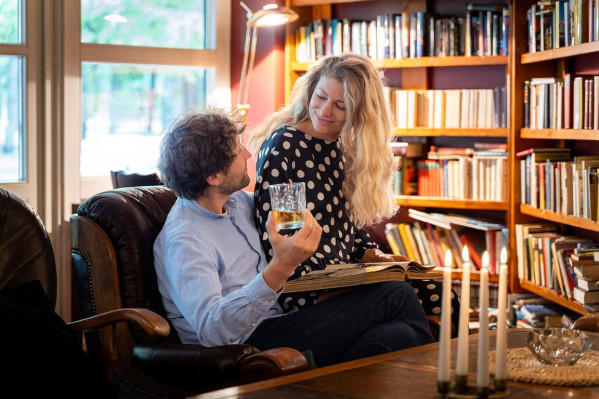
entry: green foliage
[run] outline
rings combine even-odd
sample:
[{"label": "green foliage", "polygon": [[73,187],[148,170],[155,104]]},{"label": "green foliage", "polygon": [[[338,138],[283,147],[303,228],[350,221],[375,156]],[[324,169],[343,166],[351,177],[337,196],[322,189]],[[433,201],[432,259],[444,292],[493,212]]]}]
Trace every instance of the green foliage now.
[{"label": "green foliage", "polygon": [[[206,48],[205,36],[206,21],[204,15],[205,1],[201,0],[105,0],[101,2],[92,0],[82,0],[82,41],[88,43],[131,45],[161,47],[202,49]],[[108,14],[117,14],[127,19],[126,23],[111,22],[104,19]]]},{"label": "green foliage", "polygon": [[0,43],[17,43],[19,39],[19,0],[0,0]]}]

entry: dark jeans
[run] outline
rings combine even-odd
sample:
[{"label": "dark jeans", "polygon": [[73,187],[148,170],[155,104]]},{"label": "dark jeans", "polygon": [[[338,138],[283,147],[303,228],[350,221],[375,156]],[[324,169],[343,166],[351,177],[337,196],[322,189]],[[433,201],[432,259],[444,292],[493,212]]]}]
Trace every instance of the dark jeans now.
[{"label": "dark jeans", "polygon": [[262,350],[279,347],[291,347],[303,352],[310,350],[318,367],[413,347],[433,342],[433,338],[423,309],[412,287],[407,283],[394,281],[356,287],[351,290],[284,316],[272,318],[262,322],[246,342]]}]

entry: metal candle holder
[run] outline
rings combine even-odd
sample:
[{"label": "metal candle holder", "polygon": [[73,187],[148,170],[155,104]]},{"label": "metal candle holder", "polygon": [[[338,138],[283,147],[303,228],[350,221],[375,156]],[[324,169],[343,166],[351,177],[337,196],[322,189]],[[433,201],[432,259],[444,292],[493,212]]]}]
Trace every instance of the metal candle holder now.
[{"label": "metal candle holder", "polygon": [[508,396],[509,392],[507,389],[507,380],[494,380],[494,387],[483,387],[468,385],[468,375],[455,375],[455,384],[452,385],[450,381],[437,381],[437,392],[441,394],[443,397],[452,398],[477,398],[481,399],[490,398],[502,398]]}]

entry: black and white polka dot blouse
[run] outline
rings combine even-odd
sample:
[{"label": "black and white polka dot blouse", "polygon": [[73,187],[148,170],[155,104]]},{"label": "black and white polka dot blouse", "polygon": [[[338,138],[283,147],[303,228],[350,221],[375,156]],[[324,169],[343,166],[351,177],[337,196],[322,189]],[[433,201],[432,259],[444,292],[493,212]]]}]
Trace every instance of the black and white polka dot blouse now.
[{"label": "black and white polka dot blouse", "polygon": [[[363,230],[356,227],[353,222],[353,217],[348,214],[349,205],[342,191],[345,158],[340,148],[339,140],[333,142],[315,138],[289,126],[285,126],[272,133],[262,145],[258,154],[255,193],[256,222],[261,236],[262,244],[268,260],[272,259],[273,253],[265,226],[270,208],[270,197],[268,189],[269,184],[293,182],[306,182],[306,205],[323,229],[321,240],[316,253],[298,267],[290,279],[294,279],[315,269],[323,269],[329,264],[359,262],[368,248],[378,247]],[[284,308],[288,310],[314,303],[316,295],[312,293],[301,295],[283,295],[280,299]]]}]

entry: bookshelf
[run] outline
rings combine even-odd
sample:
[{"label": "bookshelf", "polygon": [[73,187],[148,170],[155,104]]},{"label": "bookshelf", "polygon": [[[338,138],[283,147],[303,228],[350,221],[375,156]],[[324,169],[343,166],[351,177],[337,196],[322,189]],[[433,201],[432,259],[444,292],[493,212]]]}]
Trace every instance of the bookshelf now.
[{"label": "bookshelf", "polygon": [[474,136],[479,137],[494,137],[507,138],[508,134],[508,129],[499,128],[489,129],[456,128],[432,128],[417,127],[413,128],[395,128],[394,135],[398,137],[419,137],[423,136],[430,137],[440,136],[447,137],[470,137]]},{"label": "bookshelf", "polygon": [[[520,160],[515,154],[528,148],[543,147],[569,147],[574,155],[599,155],[599,130],[585,129],[532,129],[524,126],[524,82],[537,77],[561,77],[567,72],[573,75],[599,75],[599,41],[581,43],[542,51],[528,52],[527,10],[537,1],[529,0],[510,0],[509,5],[509,26],[508,55],[432,57],[372,60],[373,64],[388,76],[399,81],[398,88],[419,90],[457,88],[472,88],[489,80],[505,81],[508,95],[508,128],[481,129],[446,128],[440,129],[420,127],[395,129],[394,136],[409,139],[422,139],[427,147],[432,144],[463,147],[477,140],[506,143],[508,148],[507,175],[504,183],[508,198],[503,201],[460,200],[419,196],[397,196],[397,203],[407,208],[450,210],[490,213],[504,218],[509,231],[509,292],[530,292],[584,315],[589,311],[582,305],[559,295],[555,291],[518,278],[518,270],[515,225],[527,223],[549,223],[558,226],[560,234],[574,234],[597,241],[599,237],[599,221],[536,208],[526,204],[521,197]],[[285,65],[285,97],[287,101],[294,82],[309,67],[309,63],[297,61],[295,57],[295,30],[317,19],[351,18],[358,19],[373,19],[377,14],[425,11],[448,15],[464,15],[464,1],[390,0],[287,0],[286,5],[295,9],[300,15],[300,20],[286,28]],[[438,83],[445,76],[467,75],[471,83],[458,82],[452,87]],[[502,2],[480,0],[485,4]],[[454,278],[458,278],[462,273],[454,272]],[[405,219],[405,211],[401,217]]]},{"label": "bookshelf", "polygon": [[401,195],[396,197],[398,203],[403,206],[418,207],[441,208],[454,209],[477,210],[507,211],[508,207],[508,201],[487,201],[465,200],[455,200],[432,197],[414,196]]},{"label": "bookshelf", "polygon": [[[413,68],[436,67],[474,66],[489,65],[507,65],[508,56],[466,57],[468,56],[452,56],[450,57],[427,57],[411,58],[396,60],[397,59],[373,60],[372,62],[375,67],[380,68]],[[297,73],[305,72],[310,64],[293,60],[291,64],[291,70]]]},{"label": "bookshelf", "polygon": [[[511,121],[508,143],[510,155],[529,148],[560,147],[570,148],[573,156],[599,154],[599,130],[587,129],[533,129],[524,126],[524,83],[534,78],[547,77],[562,78],[566,72],[574,76],[599,75],[599,41],[563,46],[542,51],[529,52],[529,40],[530,34],[527,30],[527,11],[538,2],[527,0],[514,0],[512,4],[512,14],[510,53],[510,63]],[[519,159],[512,155],[510,159],[511,185],[508,214],[510,233],[510,241],[513,245],[516,241],[514,229],[516,225],[530,223],[545,223],[556,226],[560,235],[574,235],[596,241],[599,237],[599,222],[586,218],[531,206],[521,197],[521,183]],[[583,305],[558,294],[554,289],[550,289],[526,280],[519,281],[515,277],[516,273],[512,273],[513,290],[531,292],[580,314],[586,314],[590,311]],[[512,261],[512,271],[516,270]]]},{"label": "bookshelf", "polygon": [[520,210],[522,214],[527,215],[564,225],[567,225],[591,231],[599,232],[599,222],[585,218],[562,214],[543,209],[538,209],[526,204],[520,204]]},{"label": "bookshelf", "polygon": [[[406,57],[399,59],[392,58],[372,59],[373,65],[383,71],[389,86],[404,89],[427,90],[478,89],[492,89],[498,86],[506,86],[510,59],[509,55],[489,55],[483,56],[472,55]],[[377,15],[389,13],[398,14],[405,13],[428,12],[443,17],[458,16],[465,17],[466,11],[465,2],[457,0],[442,1],[406,0],[399,2],[394,0],[352,1],[287,0],[285,5],[292,8],[301,16],[296,22],[286,27],[285,68],[285,98],[288,102],[292,86],[300,75],[307,70],[311,63],[296,60],[296,33],[300,27],[305,26],[317,19],[327,20],[347,18],[351,20],[373,20]],[[431,145],[455,147],[467,147],[478,141],[490,143],[507,143],[510,139],[510,128],[436,128],[417,126],[412,128],[395,128],[393,135],[407,141],[424,142],[424,147],[428,149]],[[508,170],[505,180],[496,184],[502,186],[506,193],[503,201],[476,199],[472,196],[458,199],[427,196],[401,195],[396,196],[396,202],[402,206],[427,210],[444,210],[448,212],[458,211],[466,214],[475,213],[491,215],[507,223],[509,206],[509,182],[510,174]],[[415,221],[401,214],[395,222],[409,223]],[[507,3],[500,0],[494,2],[483,0],[479,3],[488,4]],[[455,272],[453,278],[461,278],[461,272]],[[473,280],[478,278],[473,273]]]}]

